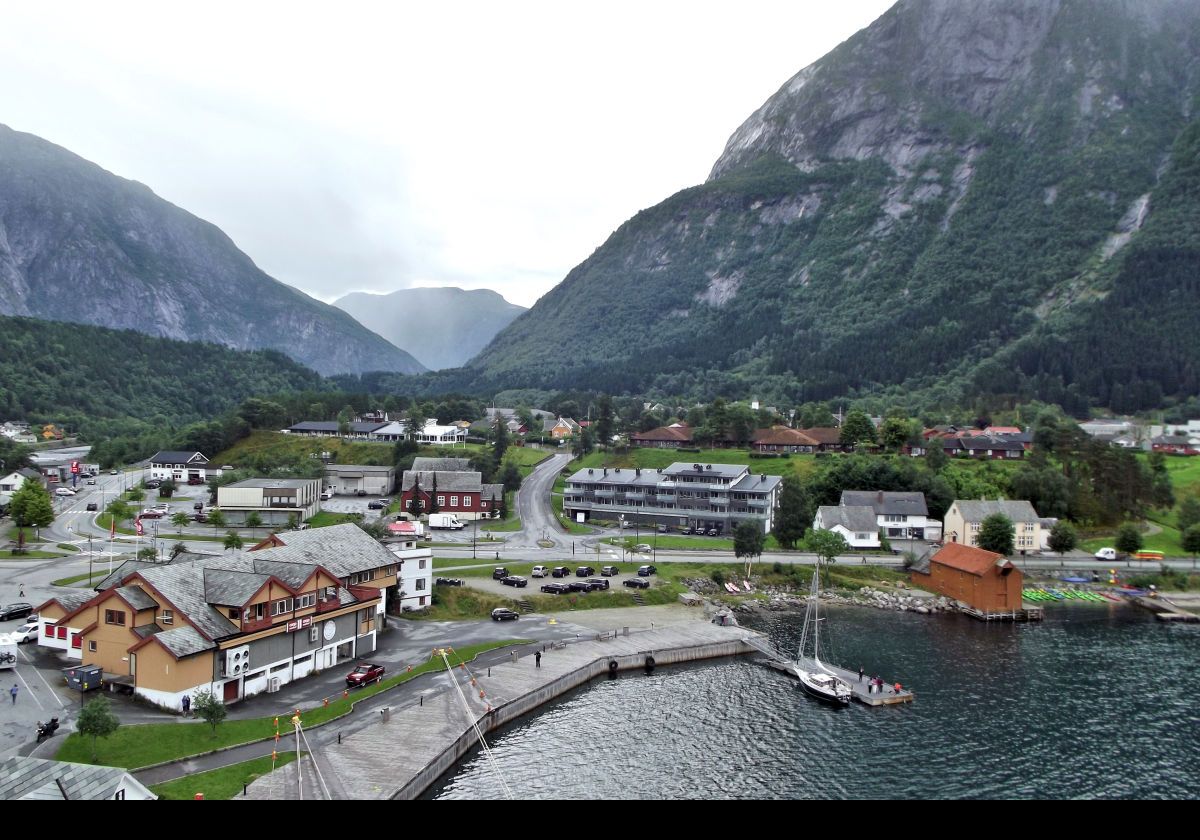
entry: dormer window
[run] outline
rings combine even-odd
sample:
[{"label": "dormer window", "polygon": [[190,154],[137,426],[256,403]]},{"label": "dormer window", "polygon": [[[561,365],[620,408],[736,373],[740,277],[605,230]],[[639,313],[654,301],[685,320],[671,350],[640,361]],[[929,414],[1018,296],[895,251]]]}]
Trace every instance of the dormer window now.
[{"label": "dormer window", "polygon": [[229,608],[228,611],[228,617],[233,620],[237,621],[240,617],[240,610],[235,608]]}]

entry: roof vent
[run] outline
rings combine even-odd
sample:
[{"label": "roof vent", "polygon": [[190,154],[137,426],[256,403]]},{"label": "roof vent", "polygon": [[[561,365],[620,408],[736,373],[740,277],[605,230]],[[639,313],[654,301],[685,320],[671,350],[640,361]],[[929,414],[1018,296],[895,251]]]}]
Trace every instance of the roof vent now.
[{"label": "roof vent", "polygon": [[706,470],[711,471],[712,469],[712,465],[710,464],[705,465],[705,467]]},{"label": "roof vent", "polygon": [[614,473],[615,473],[619,474],[621,471],[621,469],[619,468],[614,468]]},{"label": "roof vent", "polygon": [[657,468],[657,472],[661,474],[663,471],[663,469],[661,468]]},{"label": "roof vent", "polygon": [[607,468],[603,468],[603,475],[606,476],[607,474]]},{"label": "roof vent", "polygon": [[696,471],[702,471],[702,469],[701,465],[697,463],[698,464],[693,464],[693,469]]},{"label": "roof vent", "polygon": [[589,467],[588,472],[589,475],[594,474],[594,469],[590,468]]},{"label": "roof vent", "polygon": [[640,468],[635,468],[635,474],[636,476],[640,476]]}]

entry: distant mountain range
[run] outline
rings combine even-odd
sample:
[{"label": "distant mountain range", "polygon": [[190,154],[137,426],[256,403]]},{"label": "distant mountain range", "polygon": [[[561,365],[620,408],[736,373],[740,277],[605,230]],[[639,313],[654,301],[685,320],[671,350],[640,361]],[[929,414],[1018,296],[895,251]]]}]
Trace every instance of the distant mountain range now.
[{"label": "distant mountain range", "polygon": [[46,140],[0,125],[0,314],[124,328],[175,339],[212,342],[239,349],[275,349],[323,374],[385,370],[414,374],[425,369],[414,358],[364,327],[342,311],[315,300],[265,274],[216,227],[163,200],[141,184],[118,177]]},{"label": "distant mountain range", "polygon": [[441,389],[492,392],[504,388],[592,389],[618,393],[743,396],[787,402],[876,394],[900,405],[969,404],[980,394],[1004,400],[1046,399],[1081,413],[1096,404],[1126,413],[1200,393],[1200,5],[1195,0],[902,0],[869,26],[790,79],[735,131],[707,181],[635,215],[462,370],[431,378]]},{"label": "distant mountain range", "polygon": [[350,314],[364,326],[408,352],[428,368],[435,370],[462,366],[482,350],[498,332],[527,310],[523,307],[507,302],[501,295],[489,290],[472,290],[447,287],[405,289],[388,294],[350,293],[332,304]]}]

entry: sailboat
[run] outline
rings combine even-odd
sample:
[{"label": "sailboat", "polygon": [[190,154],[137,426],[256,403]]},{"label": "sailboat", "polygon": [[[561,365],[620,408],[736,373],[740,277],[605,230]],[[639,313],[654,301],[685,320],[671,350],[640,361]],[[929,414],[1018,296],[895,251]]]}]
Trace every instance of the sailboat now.
[{"label": "sailboat", "polygon": [[[819,627],[822,620],[819,616],[819,569],[814,569],[797,658],[794,668],[801,686],[806,693],[820,701],[839,706],[848,706],[853,692],[849,685],[820,661],[819,654]],[[804,658],[809,635],[812,639],[812,660]]]}]

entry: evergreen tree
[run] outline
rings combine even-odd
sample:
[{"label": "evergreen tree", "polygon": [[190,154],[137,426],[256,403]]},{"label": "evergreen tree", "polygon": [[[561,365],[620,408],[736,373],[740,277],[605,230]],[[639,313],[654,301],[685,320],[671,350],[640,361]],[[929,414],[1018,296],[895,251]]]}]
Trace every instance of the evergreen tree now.
[{"label": "evergreen tree", "polygon": [[984,518],[976,542],[978,547],[984,550],[1007,556],[1012,554],[1014,550],[1015,529],[1011,520],[1002,514],[997,513]]},{"label": "evergreen tree", "polygon": [[172,478],[168,478],[163,480],[158,489],[158,494],[159,498],[166,499],[171,498],[177,489],[176,483]]},{"label": "evergreen tree", "polygon": [[932,473],[937,474],[941,472],[947,464],[950,457],[946,455],[942,439],[932,439],[927,445],[927,453],[925,459],[926,466]]},{"label": "evergreen tree", "polygon": [[594,447],[594,441],[590,426],[582,429],[581,433],[574,440],[572,446],[572,454],[576,457],[582,457],[590,453]]},{"label": "evergreen tree", "polygon": [[793,549],[798,541],[803,538],[811,518],[807,516],[807,500],[804,482],[797,476],[793,474],[783,478],[780,494],[780,499],[773,534],[783,548]]},{"label": "evergreen tree", "polygon": [[611,446],[613,434],[613,408],[611,396],[602,393],[597,401],[599,416],[595,425],[597,441],[601,447]]},{"label": "evergreen tree", "polygon": [[509,445],[509,437],[506,422],[498,412],[495,419],[494,428],[493,459],[496,464],[501,463]]},{"label": "evergreen tree", "polygon": [[434,514],[440,512],[440,507],[438,499],[437,473],[433,472],[432,483],[428,507],[428,514]]}]

